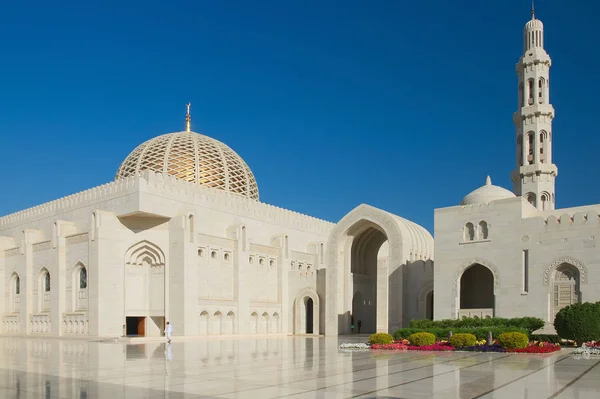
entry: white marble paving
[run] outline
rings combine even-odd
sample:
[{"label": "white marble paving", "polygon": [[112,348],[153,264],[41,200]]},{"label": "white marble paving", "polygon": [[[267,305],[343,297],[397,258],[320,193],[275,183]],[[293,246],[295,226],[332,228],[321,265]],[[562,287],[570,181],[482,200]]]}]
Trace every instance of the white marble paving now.
[{"label": "white marble paving", "polygon": [[338,343],[365,338],[324,338],[283,336],[236,339],[175,341],[169,345],[162,341],[134,343],[35,338],[0,337],[0,398],[66,399],[209,398],[462,398],[596,398],[600,373],[600,358],[577,358],[567,350],[548,355],[516,355],[497,353],[483,354],[462,352],[448,353],[405,352],[401,353],[371,351],[347,353],[338,350]]}]

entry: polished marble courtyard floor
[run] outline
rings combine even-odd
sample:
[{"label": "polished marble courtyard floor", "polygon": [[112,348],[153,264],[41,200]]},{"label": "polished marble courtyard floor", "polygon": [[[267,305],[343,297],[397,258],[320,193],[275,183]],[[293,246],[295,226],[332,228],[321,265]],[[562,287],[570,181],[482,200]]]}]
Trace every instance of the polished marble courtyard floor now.
[{"label": "polished marble courtyard floor", "polygon": [[244,338],[221,340],[175,340],[170,346],[161,341],[129,344],[109,340],[92,342],[76,340],[0,337],[0,399],[46,398],[108,399],[165,398],[353,398],[579,398],[600,398],[600,358],[578,358],[565,350],[549,355],[528,355],[412,352],[404,353],[378,352],[345,352],[338,350],[338,343],[353,341],[347,338],[278,337],[274,338]]}]

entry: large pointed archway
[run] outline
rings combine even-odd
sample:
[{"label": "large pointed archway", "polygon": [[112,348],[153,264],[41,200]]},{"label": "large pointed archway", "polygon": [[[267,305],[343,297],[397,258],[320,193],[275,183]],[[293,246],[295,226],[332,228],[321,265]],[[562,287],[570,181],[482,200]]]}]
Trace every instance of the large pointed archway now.
[{"label": "large pointed archway", "polygon": [[349,334],[352,322],[356,326],[361,319],[361,332],[387,332],[395,327],[405,325],[402,293],[403,277],[401,266],[412,260],[424,260],[433,258],[433,239],[429,233],[419,225],[379,209],[366,205],[360,205],[344,217],[334,228],[330,234],[327,247],[327,259],[325,319],[324,333],[328,335]]}]

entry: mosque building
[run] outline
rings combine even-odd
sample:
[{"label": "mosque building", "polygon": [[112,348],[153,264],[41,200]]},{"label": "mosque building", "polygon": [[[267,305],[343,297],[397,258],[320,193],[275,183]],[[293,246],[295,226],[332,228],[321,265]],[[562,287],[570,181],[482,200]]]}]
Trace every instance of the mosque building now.
[{"label": "mosque building", "polygon": [[524,28],[524,52],[517,65],[519,105],[513,117],[516,127],[516,165],[512,174],[513,192],[492,184],[490,177],[483,186],[464,197],[459,205],[435,210],[435,241],[426,229],[404,218],[365,204],[356,207],[335,224],[261,202],[256,179],[247,163],[226,144],[191,130],[189,107],[185,131],[166,134],[147,140],[132,151],[117,169],[115,181],[0,218],[0,307],[2,314],[1,335],[114,337],[126,335],[161,336],[167,320],[175,326],[174,335],[187,336],[270,334],[346,334],[360,322],[363,333],[391,331],[419,318],[502,317],[536,316],[547,320],[549,330],[557,310],[575,302],[600,300],[600,257],[597,247],[600,236],[600,205],[555,210],[555,179],[559,172],[552,158],[552,122],[555,112],[550,102],[549,75],[551,60],[544,48],[543,24],[534,15]]}]

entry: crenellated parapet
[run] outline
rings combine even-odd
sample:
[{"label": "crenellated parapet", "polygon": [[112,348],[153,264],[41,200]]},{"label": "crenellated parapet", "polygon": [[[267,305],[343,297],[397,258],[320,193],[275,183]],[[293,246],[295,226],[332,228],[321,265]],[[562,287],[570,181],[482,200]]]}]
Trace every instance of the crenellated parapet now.
[{"label": "crenellated parapet", "polygon": [[0,218],[0,230],[35,219],[56,213],[61,213],[100,202],[123,195],[125,193],[133,191],[138,187],[139,178],[134,177],[130,177],[105,184],[77,193],[20,211],[1,217]]},{"label": "crenellated parapet", "polygon": [[242,215],[291,228],[313,231],[327,235],[334,225],[330,222],[261,202],[253,200],[237,194],[191,183],[178,179],[172,176],[145,170],[141,175],[140,184],[141,190],[150,193],[159,192],[163,195],[169,195],[174,199],[183,200],[182,196],[195,205]]},{"label": "crenellated parapet", "polygon": [[198,206],[241,215],[289,228],[298,229],[324,234],[328,234],[333,227],[333,223],[257,201],[234,193],[219,190],[178,179],[172,176],[145,170],[140,175],[121,179],[52,201],[5,216],[0,218],[0,230],[6,229],[35,220],[59,214],[94,205],[137,192],[152,194],[158,194],[176,201],[186,202]]}]

